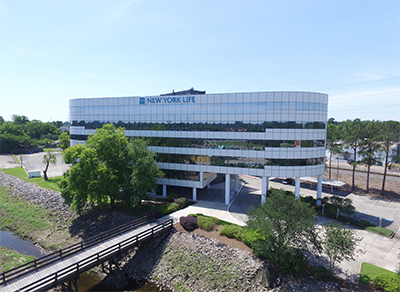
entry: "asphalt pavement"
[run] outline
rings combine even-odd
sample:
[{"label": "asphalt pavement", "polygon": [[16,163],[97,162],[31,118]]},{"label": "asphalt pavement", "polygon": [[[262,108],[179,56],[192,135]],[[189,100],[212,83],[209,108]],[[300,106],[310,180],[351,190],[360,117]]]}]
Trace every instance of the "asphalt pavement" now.
[{"label": "asphalt pavement", "polygon": [[[0,155],[0,169],[16,168],[22,165],[26,172],[36,170],[40,170],[43,177],[43,171],[46,165],[43,162],[43,158],[46,153],[41,151],[41,153],[27,154],[21,154],[17,155],[20,162],[20,164],[17,163],[12,155]],[[50,164],[47,172],[48,177],[52,177],[61,176],[65,170],[69,169],[70,165],[65,163],[61,154],[61,151],[57,152],[53,152],[56,156],[57,161],[55,165]]]}]

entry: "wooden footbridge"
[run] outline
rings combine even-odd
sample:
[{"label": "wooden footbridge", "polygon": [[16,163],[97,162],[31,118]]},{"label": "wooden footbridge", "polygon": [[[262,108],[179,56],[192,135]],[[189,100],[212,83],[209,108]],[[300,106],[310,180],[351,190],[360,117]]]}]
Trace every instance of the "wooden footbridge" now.
[{"label": "wooden footbridge", "polygon": [[69,290],[73,290],[77,291],[77,280],[80,274],[94,267],[112,259],[124,252],[138,245],[143,241],[148,240],[169,230],[173,225],[172,219],[156,224],[154,216],[141,218],[111,230],[85,240],[81,242],[35,260],[0,274],[0,292],[29,291],[45,291],[59,285],[63,286]]}]

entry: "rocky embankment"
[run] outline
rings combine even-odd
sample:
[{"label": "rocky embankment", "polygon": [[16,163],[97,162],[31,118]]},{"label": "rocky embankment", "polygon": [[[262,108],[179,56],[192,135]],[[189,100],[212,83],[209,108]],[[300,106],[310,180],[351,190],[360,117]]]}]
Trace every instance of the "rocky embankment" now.
[{"label": "rocky embankment", "polygon": [[9,194],[15,196],[22,198],[22,199],[45,209],[52,212],[60,218],[60,221],[66,221],[70,218],[74,217],[77,214],[73,211],[71,211],[69,206],[64,203],[64,199],[60,196],[60,192],[42,188],[34,184],[26,182],[16,177],[4,174],[3,172],[0,172],[0,186],[8,187],[10,191]]},{"label": "rocky embankment", "polygon": [[135,253],[130,254],[130,259],[123,263],[123,268],[108,275],[103,282],[108,289],[123,290],[126,284],[133,281],[140,282],[144,280],[153,282],[160,286],[162,290],[179,291],[184,288],[190,291],[277,291],[285,292],[304,291],[363,291],[353,285],[332,281],[319,281],[309,277],[298,279],[282,278],[267,266],[267,262],[255,257],[249,252],[227,246],[214,239],[206,238],[200,235],[187,233],[173,230],[168,237],[144,244],[137,249]]},{"label": "rocky embankment", "polygon": [[[368,291],[358,289],[354,287],[346,287],[333,281],[317,281],[309,278],[295,279],[283,279],[268,268],[266,262],[253,256],[249,252],[227,246],[214,239],[207,238],[200,235],[173,230],[169,236],[142,244],[137,250],[130,253],[120,262],[122,269],[112,271],[104,280],[104,285],[113,290],[121,290],[130,282],[134,281],[141,282],[145,280],[154,282],[163,287],[171,289],[176,288],[185,288],[191,291],[314,291]],[[55,242],[66,240],[64,236],[73,236],[79,238],[86,238],[135,219],[133,216],[114,210],[97,210],[78,217],[75,212],[70,210],[61,197],[59,192],[41,188],[35,185],[0,172],[0,185],[10,188],[10,195],[17,196],[31,203],[44,208],[53,213],[59,222],[66,222],[70,217],[74,220],[65,227],[69,232]],[[51,240],[52,236],[47,236],[47,240]],[[101,268],[96,269],[99,273]]]},{"label": "rocky embankment", "polygon": [[108,275],[103,283],[107,286],[116,289],[121,289],[123,284],[133,280],[139,282],[145,280],[154,282],[163,287],[171,290],[175,287],[183,287],[191,291],[271,291],[269,287],[274,286],[275,282],[270,280],[271,276],[265,262],[253,256],[249,252],[231,248],[214,239],[209,239],[199,235],[186,233],[174,230],[167,238],[159,239],[141,245],[131,259],[126,262],[122,270]]}]

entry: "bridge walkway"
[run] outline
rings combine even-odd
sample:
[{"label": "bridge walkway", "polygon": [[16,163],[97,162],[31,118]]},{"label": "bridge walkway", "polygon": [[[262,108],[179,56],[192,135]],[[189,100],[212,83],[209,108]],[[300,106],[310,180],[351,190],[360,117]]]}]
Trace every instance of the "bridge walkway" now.
[{"label": "bridge walkway", "polygon": [[144,240],[153,238],[155,236],[173,226],[172,219],[159,224],[155,223],[148,223],[129,231],[112,237],[102,242],[83,249],[68,256],[65,256],[57,260],[52,263],[25,273],[9,281],[4,281],[0,287],[0,292],[29,291],[42,291],[50,289],[67,281],[78,278],[80,274],[96,266],[137,245]]}]

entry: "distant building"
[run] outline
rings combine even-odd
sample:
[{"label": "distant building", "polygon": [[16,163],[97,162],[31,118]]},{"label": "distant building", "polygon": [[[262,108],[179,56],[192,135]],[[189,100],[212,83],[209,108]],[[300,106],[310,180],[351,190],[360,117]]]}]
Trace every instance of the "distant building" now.
[{"label": "distant building", "polygon": [[295,177],[296,195],[300,194],[300,177],[318,176],[318,197],[321,197],[322,177],[325,170],[325,147],[327,116],[328,95],[320,93],[306,92],[256,92],[209,94],[191,89],[186,91],[174,92],[157,96],[142,96],[95,98],[82,98],[70,100],[71,146],[85,142],[89,134],[106,123],[124,127],[127,137],[142,137],[149,141],[151,150],[158,154],[158,163],[166,176],[157,182],[162,185],[164,197],[168,185],[193,188],[193,199],[196,199],[197,189],[207,187],[215,178],[217,173],[226,175],[225,196],[225,203],[230,204],[230,179],[232,175],[237,183],[237,175],[249,175],[262,177],[262,195],[266,194],[269,177]]}]

